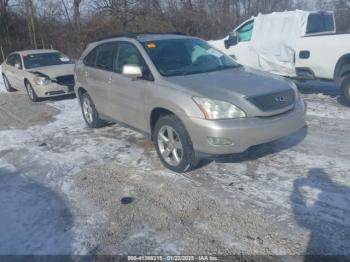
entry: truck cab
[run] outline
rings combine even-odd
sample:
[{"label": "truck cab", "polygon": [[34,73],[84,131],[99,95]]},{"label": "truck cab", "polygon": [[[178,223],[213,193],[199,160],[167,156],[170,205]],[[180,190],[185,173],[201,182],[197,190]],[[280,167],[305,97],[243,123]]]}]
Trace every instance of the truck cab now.
[{"label": "truck cab", "polygon": [[[255,18],[253,17],[240,25],[230,33],[229,38],[225,42],[226,53],[232,56],[238,63],[255,68],[260,69],[259,62],[259,53],[253,48],[251,43],[253,36]],[[306,26],[303,25],[302,32],[300,38],[305,37],[326,35],[328,34],[336,34],[336,27],[334,15],[332,12],[312,12],[308,14]],[[297,45],[296,53],[300,55],[295,57],[295,66],[298,67],[299,59],[302,59],[300,66],[303,67],[307,66],[306,60],[310,57],[311,53],[310,50],[305,50],[301,45]],[[288,76],[297,76],[297,70],[294,74]],[[273,24],[270,29],[273,30]]]},{"label": "truck cab", "polygon": [[239,64],[256,69],[270,72],[275,74],[300,80],[312,80],[317,79],[333,81],[341,85],[343,90],[343,95],[350,104],[350,33],[336,34],[336,27],[334,12],[309,12],[297,10],[295,11],[277,12],[270,14],[253,17],[244,22],[231,32],[227,39],[210,42],[212,45],[234,58]]}]

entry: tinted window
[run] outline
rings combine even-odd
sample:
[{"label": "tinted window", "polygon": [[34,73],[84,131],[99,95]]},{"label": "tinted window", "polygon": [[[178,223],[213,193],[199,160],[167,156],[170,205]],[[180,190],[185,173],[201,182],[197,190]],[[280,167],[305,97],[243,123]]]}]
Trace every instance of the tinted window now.
[{"label": "tinted window", "polygon": [[94,67],[95,65],[97,54],[97,49],[99,48],[94,48],[84,59],[84,61],[83,61],[86,66],[89,66]]},{"label": "tinted window", "polygon": [[102,44],[100,47],[99,45],[96,63],[96,67],[97,67],[104,70],[113,71],[113,64],[116,48],[116,43],[109,43],[105,44]]},{"label": "tinted window", "polygon": [[332,32],[336,29],[335,28],[333,16],[332,14],[328,14],[324,13],[325,14],[319,13],[321,14],[310,14],[308,18],[307,33],[308,34],[320,33],[327,32]]},{"label": "tinted window", "polygon": [[119,43],[119,46],[117,58],[115,62],[115,72],[120,73],[122,73],[122,70],[125,65],[136,65],[140,67],[144,71],[147,67],[141,55],[136,47],[131,44],[127,43]]},{"label": "tinted window", "polygon": [[15,54],[10,55],[7,59],[6,64],[13,66],[14,66],[15,62]]},{"label": "tinted window", "polygon": [[190,38],[191,39],[180,39],[162,40],[142,43],[144,46],[153,62],[160,73],[165,76],[169,76],[186,75],[203,73],[207,72],[223,70],[238,67],[239,65],[234,62],[233,59],[213,48],[204,41]]},{"label": "tinted window", "polygon": [[25,68],[30,69],[41,67],[51,66],[67,64],[71,64],[73,63],[68,57],[61,53],[57,52],[54,52],[50,53],[43,53],[24,55],[23,57]]},{"label": "tinted window", "polygon": [[254,21],[252,21],[244,25],[238,30],[239,40],[241,42],[245,41],[249,41],[251,40],[254,26]]},{"label": "tinted window", "polygon": [[15,66],[17,63],[19,65],[19,69],[22,69],[23,68],[22,64],[21,57],[19,54],[15,54],[14,57],[14,62]]}]

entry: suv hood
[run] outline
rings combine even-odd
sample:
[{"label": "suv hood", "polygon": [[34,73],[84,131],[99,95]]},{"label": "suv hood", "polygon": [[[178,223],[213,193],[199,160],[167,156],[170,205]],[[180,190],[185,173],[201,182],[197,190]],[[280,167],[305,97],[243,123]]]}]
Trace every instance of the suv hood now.
[{"label": "suv hood", "polygon": [[199,96],[229,102],[244,110],[248,116],[271,116],[283,113],[290,110],[294,107],[296,96],[296,90],[285,80],[278,76],[242,67],[239,68],[193,75],[172,77],[166,78],[170,83],[174,84],[176,88],[193,96]]},{"label": "suv hood", "polygon": [[28,70],[28,72],[35,73],[37,72],[48,76],[51,78],[49,79],[54,79],[59,76],[73,75],[74,73],[74,64],[63,64],[65,65],[50,66],[44,67],[40,67],[33,69]]},{"label": "suv hood", "polygon": [[275,93],[292,89],[289,83],[278,76],[242,67],[239,68],[192,75],[171,77],[167,78],[168,81],[196,95],[221,100],[232,100],[232,98],[242,97],[249,97]]}]

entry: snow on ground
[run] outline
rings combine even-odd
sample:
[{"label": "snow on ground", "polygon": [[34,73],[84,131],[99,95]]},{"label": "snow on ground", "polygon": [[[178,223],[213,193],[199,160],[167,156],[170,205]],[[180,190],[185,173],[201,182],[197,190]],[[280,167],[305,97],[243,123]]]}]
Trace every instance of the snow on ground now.
[{"label": "snow on ground", "polygon": [[[338,103],[339,90],[335,87],[323,86],[318,82],[302,85],[303,95],[309,106],[307,127],[290,136],[268,144],[255,147],[244,153],[214,162],[207,162],[203,167],[188,174],[181,175],[172,173],[161,166],[153,148],[147,144],[140,134],[118,125],[113,125],[97,130],[86,129],[77,101],[71,99],[42,102],[42,107],[53,108],[59,112],[52,121],[22,129],[13,128],[0,131],[0,210],[7,210],[6,215],[0,217],[0,254],[86,254],[90,253],[107,254],[135,253],[240,254],[301,254],[308,252],[315,254],[348,254],[350,227],[350,172],[348,131],[350,127],[350,109]],[[119,205],[122,196],[132,196],[136,198],[135,202],[127,206]],[[0,101],[0,107],[15,96],[20,100],[26,97],[12,94]],[[20,118],[21,112],[13,111]]]},{"label": "snow on ground", "polygon": [[[71,235],[74,230],[74,235],[78,236],[76,250],[83,253],[87,253],[79,246],[79,242],[83,242],[93,236],[85,236],[85,231],[91,230],[96,224],[103,223],[105,215],[95,207],[90,206],[74,191],[74,187],[71,183],[71,176],[79,171],[84,167],[102,162],[115,157],[115,151],[119,151],[118,159],[122,163],[136,161],[142,157],[143,150],[132,146],[128,141],[113,139],[117,136],[127,137],[132,136],[136,140],[143,137],[127,129],[119,127],[117,131],[113,127],[98,131],[87,129],[82,119],[80,109],[76,100],[64,100],[51,104],[63,113],[56,116],[56,121],[44,126],[35,126],[25,130],[12,129],[0,131],[0,149],[9,149],[2,158],[4,163],[11,163],[18,167],[15,173],[19,173],[34,177],[39,181],[44,181],[54,190],[60,190],[74,202],[78,202],[84,210],[85,215],[89,217],[87,226],[90,230],[72,228],[66,234]],[[19,246],[9,240],[17,241],[15,236],[18,232],[14,232],[9,238],[0,240],[0,254],[5,250],[16,252],[16,250],[5,248]],[[12,196],[4,199],[6,206],[10,204],[18,207],[19,200]],[[29,254],[36,252],[34,240],[29,246],[19,251]],[[39,252],[51,254],[51,249],[43,245]],[[58,252],[72,252],[61,247],[59,243],[55,243]],[[18,225],[23,232],[26,227]],[[21,209],[17,209],[17,216],[21,213]],[[24,199],[25,202],[31,200]]]}]

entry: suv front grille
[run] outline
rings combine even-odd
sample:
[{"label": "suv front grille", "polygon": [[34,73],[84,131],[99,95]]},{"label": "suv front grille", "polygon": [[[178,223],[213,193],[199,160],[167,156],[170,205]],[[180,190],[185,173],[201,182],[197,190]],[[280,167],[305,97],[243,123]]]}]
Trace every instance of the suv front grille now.
[{"label": "suv front grille", "polygon": [[275,93],[267,94],[251,97],[248,98],[248,100],[261,110],[266,112],[270,111],[279,110],[288,107],[292,106],[295,102],[295,93],[293,89],[292,89],[284,91]]},{"label": "suv front grille", "polygon": [[70,88],[68,89],[73,89],[75,84],[74,75],[64,75],[66,76],[62,76],[56,77],[56,80],[57,84],[65,86],[67,86]]}]

